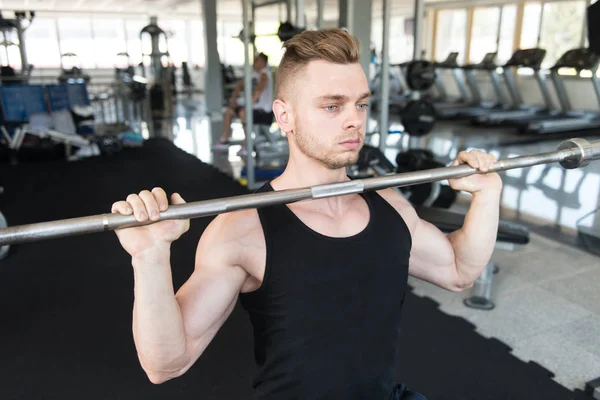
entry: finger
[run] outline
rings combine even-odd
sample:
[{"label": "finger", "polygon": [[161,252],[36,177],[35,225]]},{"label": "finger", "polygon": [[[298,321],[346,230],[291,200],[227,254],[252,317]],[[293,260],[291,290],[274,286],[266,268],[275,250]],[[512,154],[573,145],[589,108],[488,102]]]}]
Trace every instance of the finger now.
[{"label": "finger", "polygon": [[133,209],[130,206],[126,201],[120,201],[114,203],[111,208],[111,213],[118,213],[124,215],[130,215],[133,213]]},{"label": "finger", "polygon": [[158,204],[159,210],[162,211],[166,211],[168,208],[168,200],[166,192],[161,188],[159,187],[155,187],[157,188],[152,189],[152,193]]},{"label": "finger", "polygon": [[180,193],[175,193],[171,196],[171,200],[172,204],[184,204],[187,202],[178,194]]},{"label": "finger", "polygon": [[479,168],[480,171],[484,172],[488,171],[489,167],[488,166],[488,162],[486,153],[479,151],[473,151],[473,155],[476,157]]},{"label": "finger", "polygon": [[479,168],[478,158],[477,157],[474,153],[473,151],[469,152],[463,151],[458,154],[457,159],[459,162],[459,164],[465,163],[472,167],[473,168]]},{"label": "finger", "polygon": [[486,159],[487,167],[488,171],[492,169],[494,166],[496,159],[495,161],[495,156],[494,156],[490,154],[486,154]]},{"label": "finger", "polygon": [[133,209],[133,213],[137,221],[142,222],[146,221],[148,218],[148,213],[147,215],[145,204],[139,196],[135,194],[130,194],[126,200]]},{"label": "finger", "polygon": [[490,170],[493,166],[495,161],[495,157],[492,155],[488,153],[482,152],[481,157],[481,161],[485,166],[485,171],[490,171]]},{"label": "finger", "polygon": [[145,205],[146,210],[150,218],[150,220],[155,221],[159,219],[160,217],[158,202],[156,200],[153,194],[149,190],[145,190],[139,193],[139,197],[141,198]]}]

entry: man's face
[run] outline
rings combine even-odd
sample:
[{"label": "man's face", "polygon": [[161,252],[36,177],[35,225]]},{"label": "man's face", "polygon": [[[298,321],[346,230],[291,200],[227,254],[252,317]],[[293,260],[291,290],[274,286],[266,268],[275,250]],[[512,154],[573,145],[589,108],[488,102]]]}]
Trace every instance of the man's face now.
[{"label": "man's face", "polygon": [[355,163],[358,159],[358,154],[364,143],[369,92],[368,84],[364,71],[359,63],[344,65],[319,60],[310,62],[298,76],[294,85],[293,104],[295,119],[295,141],[300,151],[330,169],[339,169]]}]

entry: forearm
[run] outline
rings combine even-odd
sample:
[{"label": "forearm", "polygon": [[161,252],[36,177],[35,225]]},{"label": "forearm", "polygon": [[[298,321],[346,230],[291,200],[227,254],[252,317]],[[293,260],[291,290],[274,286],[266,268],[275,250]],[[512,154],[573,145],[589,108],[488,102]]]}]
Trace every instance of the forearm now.
[{"label": "forearm", "polygon": [[457,287],[468,287],[478,278],[489,261],[493,252],[496,243],[499,215],[500,191],[485,192],[475,193],[468,211],[462,228],[448,235],[454,251],[455,261],[457,272]]},{"label": "forearm", "polygon": [[186,340],[182,316],[179,305],[176,299],[172,282],[169,249],[163,249],[152,254],[132,259],[132,263],[134,271],[135,283],[134,292],[135,296],[133,314],[133,331],[134,339],[142,366],[149,376],[161,377],[172,375],[186,364]]}]

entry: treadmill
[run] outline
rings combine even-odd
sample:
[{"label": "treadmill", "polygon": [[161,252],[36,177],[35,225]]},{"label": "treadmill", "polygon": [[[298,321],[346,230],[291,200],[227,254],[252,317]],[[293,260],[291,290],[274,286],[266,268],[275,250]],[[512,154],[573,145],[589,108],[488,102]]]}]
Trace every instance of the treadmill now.
[{"label": "treadmill", "polygon": [[457,61],[459,53],[457,52],[451,52],[444,61],[435,63],[434,64],[435,70],[446,70],[451,72],[455,82],[459,91],[459,97],[455,99],[450,99],[447,94],[446,89],[441,74],[436,74],[435,86],[439,94],[439,95],[435,102],[441,106],[448,104],[455,106],[469,106],[469,98],[468,91],[460,73],[460,67]]},{"label": "treadmill", "polygon": [[574,69],[579,73],[584,70],[590,70],[592,74],[591,80],[597,100],[600,104],[600,80],[597,75],[597,73],[600,63],[600,57],[587,48],[578,48],[566,52],[549,71],[561,106],[562,111],[555,116],[535,121],[531,121],[518,125],[521,132],[526,133],[537,133],[541,134],[574,131],[600,128],[600,113],[596,112],[577,111],[572,109],[564,84],[563,79],[559,74],[560,68],[569,68]]},{"label": "treadmill", "polygon": [[[505,101],[502,91],[499,77],[496,71],[497,67],[495,63],[497,52],[487,53],[479,64],[464,65],[462,68],[467,79],[467,83],[471,92],[471,102],[466,106],[458,106],[450,104],[446,105],[434,105],[436,112],[436,117],[442,119],[450,119],[469,118],[484,114],[496,110],[505,109],[504,105]],[[479,88],[475,74],[476,71],[485,71],[490,77],[497,98],[497,102],[487,102],[483,101]]]},{"label": "treadmill", "polygon": [[[554,108],[546,79],[545,74],[541,69],[542,62],[546,54],[546,50],[539,48],[534,48],[530,49],[523,49],[517,50],[506,64],[501,67],[503,72],[504,79],[513,103],[511,110],[493,112],[483,115],[476,116],[473,120],[474,123],[484,125],[508,124],[517,122],[548,118],[554,113]],[[521,91],[516,82],[515,71],[523,68],[527,68],[532,69],[544,101],[544,106],[524,104]]]}]

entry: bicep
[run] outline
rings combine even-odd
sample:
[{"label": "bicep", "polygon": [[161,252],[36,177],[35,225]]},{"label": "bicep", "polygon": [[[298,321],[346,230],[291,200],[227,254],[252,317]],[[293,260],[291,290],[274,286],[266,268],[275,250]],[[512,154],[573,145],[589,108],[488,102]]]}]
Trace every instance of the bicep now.
[{"label": "bicep", "polygon": [[409,266],[409,275],[442,287],[448,287],[448,282],[452,281],[456,273],[453,247],[445,234],[432,224],[421,219],[412,205],[403,197],[391,188],[379,192],[397,211],[402,217],[409,229],[412,239],[412,245]]},{"label": "bicep", "polygon": [[432,224],[426,221],[419,219],[414,228],[411,255],[409,266],[409,274],[415,277],[441,287],[448,288],[448,282],[452,282],[456,275],[456,270],[454,252],[452,245],[445,234]]}]

